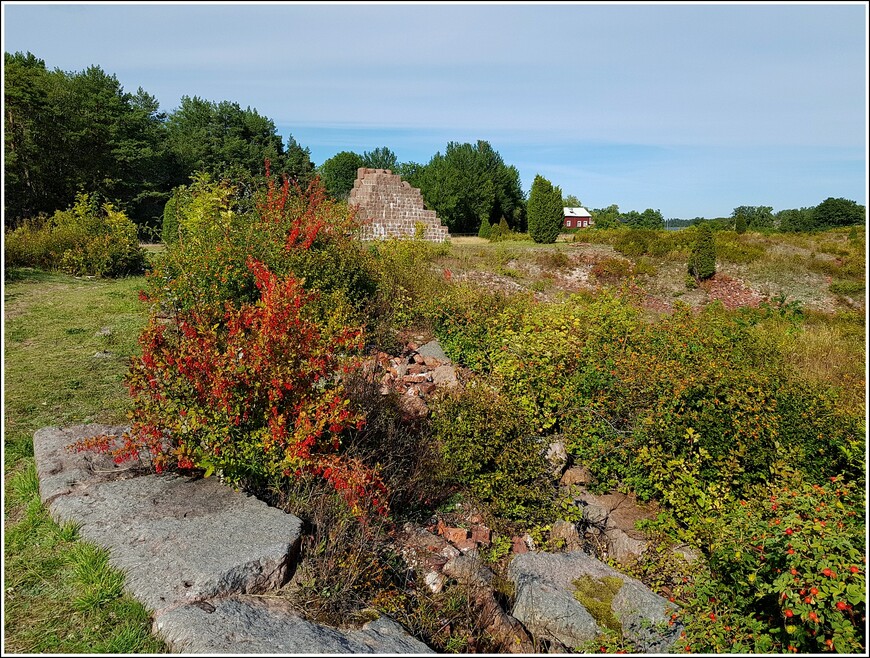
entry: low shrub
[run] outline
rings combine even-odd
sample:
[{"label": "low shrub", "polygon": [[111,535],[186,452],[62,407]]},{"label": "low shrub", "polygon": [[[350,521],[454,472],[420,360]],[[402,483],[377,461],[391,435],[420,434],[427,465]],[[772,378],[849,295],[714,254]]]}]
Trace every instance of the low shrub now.
[{"label": "low shrub", "polygon": [[[253,213],[235,213],[231,206],[202,204],[213,209],[205,214],[179,217],[180,239],[167,245],[166,255],[149,276],[149,291],[141,296],[151,305],[151,320],[140,338],[142,356],[132,360],[128,381],[133,401],[132,428],[115,454],[117,460],[136,458],[141,450],[150,451],[155,469],[196,470],[254,490],[310,473],[329,482],[359,518],[387,512],[387,493],[376,471],[341,451],[341,434],[365,422],[361,414],[351,408],[342,383],[364,341],[361,326],[352,322],[367,300],[363,294],[371,280],[361,248],[347,238],[355,228],[345,209],[328,200],[318,184],[292,195],[286,180],[280,189],[270,177]],[[208,183],[204,191],[216,191]]]},{"label": "low shrub", "polygon": [[604,283],[613,284],[625,279],[633,277],[636,273],[633,263],[629,260],[622,258],[613,258],[607,257],[596,262],[591,269],[590,272],[599,282]]},{"label": "low shrub", "polygon": [[632,258],[636,258],[649,253],[650,245],[657,240],[657,232],[649,229],[631,229],[622,232],[613,244],[614,249],[625,256]]},{"label": "low shrub", "polygon": [[443,395],[433,407],[432,423],[434,436],[441,449],[443,459],[458,484],[467,489],[477,501],[487,504],[496,515],[530,524],[547,520],[553,492],[553,487],[544,456],[546,446],[534,432],[533,427],[520,409],[482,383],[474,382],[463,390]]},{"label": "low shrub", "polygon": [[866,589],[865,500],[862,486],[834,475],[821,485],[785,481],[771,488],[766,497],[740,501],[710,523],[707,546],[709,573],[695,582],[693,596],[682,615],[693,652],[810,652],[863,653],[866,642]]},{"label": "low shrub", "polygon": [[33,267],[49,270],[60,270],[78,276],[112,277],[143,273],[146,263],[145,253],[139,245],[136,226],[125,214],[108,203],[99,207],[89,195],[80,193],[71,209],[56,212],[50,217],[37,218],[6,234],[4,247],[6,267],[15,266]]},{"label": "low shrub", "polygon": [[751,241],[751,236],[727,231],[718,231],[716,235],[716,257],[721,261],[739,264],[745,264],[758,261],[765,255],[766,251],[764,246]]},{"label": "low shrub", "polygon": [[567,268],[571,263],[570,258],[562,251],[556,251],[546,250],[535,253],[535,262],[542,268],[548,270],[559,270]]},{"label": "low shrub", "polygon": [[865,293],[865,283],[860,281],[840,280],[834,280],[829,286],[830,291],[835,294],[847,296],[852,296]]}]

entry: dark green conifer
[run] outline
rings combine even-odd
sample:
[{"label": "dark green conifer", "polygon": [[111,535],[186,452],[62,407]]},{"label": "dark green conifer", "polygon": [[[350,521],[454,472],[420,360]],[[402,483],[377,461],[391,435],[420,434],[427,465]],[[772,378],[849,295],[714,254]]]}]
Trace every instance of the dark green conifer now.
[{"label": "dark green conifer", "polygon": [[706,223],[702,223],[699,227],[695,243],[689,260],[688,267],[689,274],[693,276],[697,282],[711,278],[715,274],[716,268],[716,254],[714,237],[711,227]]}]

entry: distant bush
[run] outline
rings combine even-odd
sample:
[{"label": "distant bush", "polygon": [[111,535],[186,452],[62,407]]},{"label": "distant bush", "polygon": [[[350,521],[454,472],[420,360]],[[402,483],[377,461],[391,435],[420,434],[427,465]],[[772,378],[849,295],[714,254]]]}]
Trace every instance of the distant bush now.
[{"label": "distant bush", "polygon": [[478,233],[478,237],[489,239],[491,235],[492,227],[487,217],[484,217],[481,222],[481,224]]},{"label": "distant bush", "polygon": [[642,255],[649,253],[651,243],[655,242],[657,238],[656,231],[648,229],[631,229],[622,233],[613,244],[615,250],[620,253],[631,258],[636,258]]},{"label": "distant bush", "polygon": [[139,245],[136,226],[125,214],[107,203],[100,207],[86,194],[80,194],[70,209],[56,212],[51,217],[32,220],[5,236],[5,266],[21,266],[63,271],[77,276],[88,275],[103,277],[112,277],[143,273],[146,263],[145,254]]},{"label": "distant bush", "polygon": [[538,265],[545,269],[557,270],[567,268],[571,263],[569,257],[562,251],[547,251],[538,252],[535,256],[535,260]]},{"label": "distant bush", "polygon": [[727,231],[723,231],[716,234],[716,257],[721,261],[739,264],[746,264],[758,261],[765,255],[765,247],[759,244],[754,244],[738,234]]},{"label": "distant bush", "polygon": [[605,258],[596,262],[591,269],[590,273],[599,281],[603,283],[615,283],[623,279],[632,277],[635,273],[634,267],[631,261],[623,258]]},{"label": "distant bush", "polygon": [[846,296],[850,296],[864,293],[865,289],[865,283],[861,281],[839,280],[835,280],[829,285],[829,289],[832,293]]}]

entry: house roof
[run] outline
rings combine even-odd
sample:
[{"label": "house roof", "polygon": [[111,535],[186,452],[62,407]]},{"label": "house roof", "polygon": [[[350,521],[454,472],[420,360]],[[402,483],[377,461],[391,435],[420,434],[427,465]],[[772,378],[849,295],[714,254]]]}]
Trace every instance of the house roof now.
[{"label": "house roof", "polygon": [[585,208],[581,207],[571,208],[563,207],[564,217],[575,217],[590,218],[591,214]]}]

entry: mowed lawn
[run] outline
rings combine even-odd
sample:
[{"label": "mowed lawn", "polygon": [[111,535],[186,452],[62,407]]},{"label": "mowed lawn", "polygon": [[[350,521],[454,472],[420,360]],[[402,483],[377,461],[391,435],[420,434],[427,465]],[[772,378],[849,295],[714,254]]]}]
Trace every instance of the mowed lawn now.
[{"label": "mowed lawn", "polygon": [[108,566],[106,552],[79,540],[76,526],[54,524],[39,499],[32,444],[33,433],[41,427],[95,422],[124,424],[129,401],[124,381],[128,359],[138,351],[137,338],[146,320],[146,309],[137,296],[144,283],[142,276],[116,280],[78,278],[23,269],[12,271],[4,283],[4,652],[17,653],[162,653],[165,645],[152,636],[148,611],[123,592],[123,576]]}]

